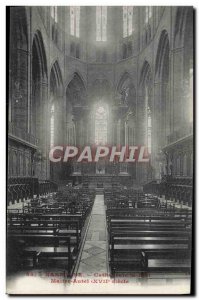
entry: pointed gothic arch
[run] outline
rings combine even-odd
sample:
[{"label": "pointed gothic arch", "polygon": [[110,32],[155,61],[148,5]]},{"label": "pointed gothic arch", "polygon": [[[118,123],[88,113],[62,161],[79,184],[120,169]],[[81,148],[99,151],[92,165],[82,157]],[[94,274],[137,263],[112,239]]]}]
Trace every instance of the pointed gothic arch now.
[{"label": "pointed gothic arch", "polygon": [[47,69],[47,65],[46,54],[41,33],[38,29],[34,35],[32,45],[32,88],[31,107],[32,111],[31,126],[31,133],[40,139],[41,138],[41,132],[40,128],[42,125],[43,119],[43,115],[42,108],[44,104],[45,100],[47,100],[47,76],[48,72]]},{"label": "pointed gothic arch", "polygon": [[132,78],[128,72],[124,72],[120,78],[118,83],[117,86],[117,92],[120,94],[122,94],[123,91],[126,91],[126,104],[131,107],[131,106],[136,105],[136,91],[135,86],[133,82]]},{"label": "pointed gothic arch", "polygon": [[158,127],[162,128],[161,129],[161,136],[159,137],[159,141],[162,146],[166,143],[168,135],[170,134],[170,101],[169,97],[170,81],[170,47],[168,33],[165,29],[161,33],[158,46],[155,65],[155,81],[157,85],[158,83],[159,88],[159,92],[158,99],[156,99],[156,104],[159,109],[159,117],[157,121]]},{"label": "pointed gothic arch", "polygon": [[75,72],[73,75],[72,79],[70,81],[67,86],[66,92],[66,96],[67,98],[73,106],[76,105],[85,105],[86,103],[86,90],[84,82],[79,74],[80,73]]},{"label": "pointed gothic arch", "polygon": [[139,85],[139,95],[140,97],[138,101],[139,111],[143,118],[141,132],[142,130],[141,136],[143,136],[143,141],[146,145],[148,148],[149,155],[151,153],[152,143],[152,123],[153,113],[152,92],[152,73],[151,68],[148,62],[148,61],[145,60],[141,69]]}]

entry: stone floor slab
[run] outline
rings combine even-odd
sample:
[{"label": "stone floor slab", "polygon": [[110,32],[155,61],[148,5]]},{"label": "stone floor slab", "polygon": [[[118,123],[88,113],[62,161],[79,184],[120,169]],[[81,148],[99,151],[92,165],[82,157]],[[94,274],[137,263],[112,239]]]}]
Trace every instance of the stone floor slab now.
[{"label": "stone floor slab", "polygon": [[104,201],[104,195],[96,195],[95,201],[93,207],[91,214],[91,218],[89,226],[87,233],[86,240],[84,245],[80,262],[78,272],[86,273],[103,272],[107,272],[107,255],[106,232],[106,221]]}]

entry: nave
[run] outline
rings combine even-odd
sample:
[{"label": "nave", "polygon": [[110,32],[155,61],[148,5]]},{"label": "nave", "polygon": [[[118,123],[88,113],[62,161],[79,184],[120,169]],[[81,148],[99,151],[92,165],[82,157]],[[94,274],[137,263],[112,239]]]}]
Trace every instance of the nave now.
[{"label": "nave", "polygon": [[8,22],[8,82],[9,90],[7,101],[7,207],[7,293],[65,293],[119,293],[130,294],[143,293],[160,293],[189,293],[191,281],[192,237],[192,213],[195,202],[193,193],[194,177],[194,115],[193,111],[194,73],[194,9],[190,6],[13,6],[7,8]]},{"label": "nave", "polygon": [[132,288],[145,288],[153,286],[157,289],[161,286],[165,287],[169,284],[175,290],[176,285],[184,283],[186,287],[190,278],[191,256],[191,225],[192,209],[186,205],[178,204],[171,200],[165,200],[165,198],[135,190],[120,186],[104,189],[89,190],[80,186],[78,187],[66,187],[60,191],[22,203],[9,206],[7,215],[8,229],[8,287],[10,282],[24,280],[28,281],[33,277],[42,279],[51,290],[51,283],[57,283],[60,292],[73,290],[75,283],[84,285],[90,294],[93,283],[100,284],[105,284],[105,292],[108,287],[105,283],[114,284],[116,290],[126,287],[132,294]]}]

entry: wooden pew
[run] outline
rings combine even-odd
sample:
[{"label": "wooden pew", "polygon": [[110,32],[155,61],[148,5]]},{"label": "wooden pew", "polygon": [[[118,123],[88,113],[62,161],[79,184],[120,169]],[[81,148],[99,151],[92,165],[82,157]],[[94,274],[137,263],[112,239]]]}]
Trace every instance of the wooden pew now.
[{"label": "wooden pew", "polygon": [[9,213],[8,212],[7,217],[8,224],[12,224],[13,222],[20,221],[20,224],[23,225],[28,221],[33,221],[33,220],[37,221],[41,220],[42,221],[46,220],[47,221],[63,221],[67,220],[72,221],[77,221],[79,222],[79,226],[80,230],[83,226],[84,224],[84,216],[81,214],[41,214],[23,213]]},{"label": "wooden pew", "polygon": [[190,218],[192,217],[192,211],[187,209],[141,209],[137,208],[119,209],[116,208],[112,209],[107,209],[106,211],[106,215],[108,219],[111,216],[154,216],[176,216],[180,216]]},{"label": "wooden pew", "polygon": [[[117,272],[125,271],[124,272],[132,271],[139,272],[155,271],[160,272],[164,269],[165,272],[171,270],[172,263],[175,258],[176,261],[175,265],[172,269],[174,272],[183,271],[189,272],[190,268],[190,260],[188,255],[190,247],[190,235],[186,233],[182,234],[178,236],[175,232],[169,232],[168,230],[166,235],[161,232],[150,232],[141,230],[141,232],[120,232],[116,231],[112,233],[110,249],[110,264],[112,276]],[[179,254],[180,254],[182,250],[186,253],[186,262],[181,269],[183,260]],[[165,258],[164,254],[172,250],[172,256],[166,257]],[[158,262],[162,264],[160,266],[158,269]],[[166,268],[169,263],[170,268]]]},{"label": "wooden pew", "polygon": [[176,252],[176,249],[166,250],[167,251],[163,250],[150,249],[142,252],[143,258],[143,267],[146,272],[154,272],[152,273],[159,272],[171,272],[190,273],[191,269],[191,254],[190,249],[188,250],[178,249]]},{"label": "wooden pew", "polygon": [[9,234],[7,240],[8,253],[9,259],[13,261],[11,256],[13,255],[15,260],[16,257],[21,257],[21,264],[23,268],[24,262],[24,258],[26,259],[31,258],[33,267],[37,267],[39,263],[40,259],[44,259],[48,262],[49,259],[53,259],[58,260],[62,259],[65,263],[65,267],[68,272],[68,276],[71,276],[72,268],[74,261],[73,253],[74,249],[70,242],[70,237],[63,235],[58,236],[50,233],[42,234],[37,233],[32,234],[28,233],[23,233],[19,234],[13,233],[15,234]]},{"label": "wooden pew", "polygon": [[[15,248],[17,254],[16,265],[18,264],[16,271],[21,268],[21,258],[30,259],[35,267],[39,261],[67,260],[69,273],[70,274],[72,265],[76,258],[76,256],[80,247],[82,230],[86,219],[93,205],[95,192],[83,189],[79,190],[70,189],[65,193],[60,192],[41,198],[33,199],[20,210],[12,210],[8,209],[7,214],[7,229],[9,254],[11,253],[10,257],[15,257]],[[12,264],[8,258],[10,270],[12,270]],[[69,243],[70,249],[66,250]],[[66,240],[62,240],[64,236]]]},{"label": "wooden pew", "polygon": [[156,216],[133,216],[135,217],[127,216],[109,216],[108,221],[108,229],[110,226],[110,228],[114,226],[120,227],[124,227],[128,226],[133,227],[137,226],[154,227],[161,228],[159,227],[182,228],[186,228],[191,227],[192,222],[191,219],[189,219],[185,217],[176,217]]},{"label": "wooden pew", "polygon": [[59,234],[63,234],[71,237],[71,244],[75,246],[77,250],[78,249],[80,245],[81,233],[82,232],[79,225],[79,221],[78,220],[62,219],[63,220],[47,219],[43,217],[42,218],[32,219],[12,220],[12,222],[8,223],[7,230],[8,228],[8,233],[11,232],[20,232],[22,233],[27,232],[25,233],[32,232],[41,232],[45,233],[46,232],[53,231],[53,233],[59,235]]},{"label": "wooden pew", "polygon": [[108,225],[108,229],[110,240],[111,241],[112,234],[114,234],[114,232],[121,232],[128,233],[138,231],[138,232],[142,231],[150,233],[151,231],[154,232],[161,232],[164,236],[163,232],[167,233],[167,231],[171,232],[174,231],[178,233],[180,233],[180,231],[185,232],[189,232],[189,234],[191,229],[190,226],[190,222],[179,218],[175,219],[163,219],[163,221],[160,217],[148,218],[143,219],[138,217],[135,219],[129,218],[131,217],[127,217],[125,218],[114,218],[110,219]]},{"label": "wooden pew", "polygon": [[[132,209],[130,213],[125,209],[123,214],[118,210],[109,210],[107,216],[109,239],[109,251],[111,272],[113,276],[117,272],[126,272],[130,271],[141,272],[161,272],[162,270],[165,272],[173,271],[180,272],[190,272],[190,260],[191,230],[191,215],[183,212],[175,214],[165,214],[161,210],[157,210],[154,214],[153,210],[147,212],[140,209]],[[180,252],[184,253],[184,260],[181,260]],[[166,260],[165,254],[167,250],[170,255]],[[176,263],[172,265],[172,264],[176,258]],[[156,253],[158,257],[154,257]]]}]

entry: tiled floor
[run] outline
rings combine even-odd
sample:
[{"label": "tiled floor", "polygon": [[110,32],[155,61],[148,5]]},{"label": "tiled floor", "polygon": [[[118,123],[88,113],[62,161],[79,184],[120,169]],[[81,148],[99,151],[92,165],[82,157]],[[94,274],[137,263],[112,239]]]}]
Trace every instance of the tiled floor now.
[{"label": "tiled floor", "polygon": [[78,270],[78,273],[83,273],[88,276],[94,273],[102,273],[107,272],[107,245],[106,241],[107,241],[105,210],[104,201],[104,195],[96,195],[94,205],[91,214],[91,218],[84,245],[82,253]]}]

